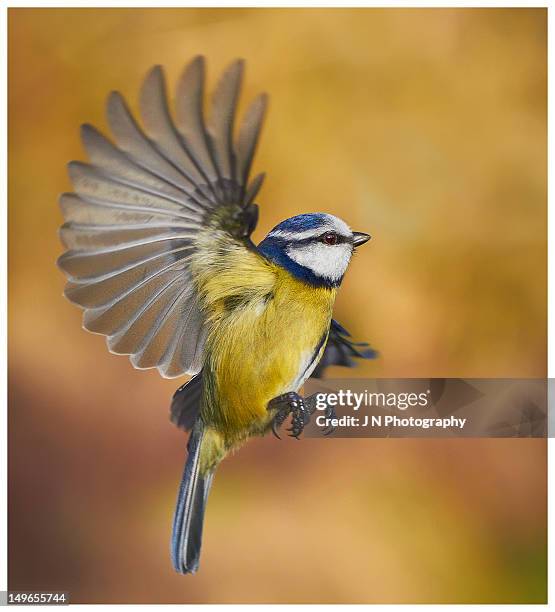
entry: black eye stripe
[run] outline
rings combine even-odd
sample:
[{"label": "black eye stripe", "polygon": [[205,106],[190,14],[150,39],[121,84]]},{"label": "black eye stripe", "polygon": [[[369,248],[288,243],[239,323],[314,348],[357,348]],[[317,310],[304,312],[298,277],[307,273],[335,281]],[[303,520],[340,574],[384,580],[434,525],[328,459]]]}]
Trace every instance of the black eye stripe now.
[{"label": "black eye stripe", "polygon": [[[327,231],[320,234],[309,237],[300,239],[296,239],[293,237],[287,239],[283,238],[274,239],[275,242],[285,248],[285,247],[293,245],[297,245],[301,246],[306,245],[313,244],[317,242],[322,242],[324,236],[333,232]],[[340,234],[336,234],[337,238],[336,244],[352,244],[352,237],[348,237]]]},{"label": "black eye stripe", "polygon": [[[331,232],[325,232],[323,234],[297,240],[293,238],[287,242],[296,244],[300,245],[304,245],[311,244],[317,242],[322,242],[324,237]],[[338,234],[336,234],[337,238],[336,244],[352,243],[352,239]]]}]

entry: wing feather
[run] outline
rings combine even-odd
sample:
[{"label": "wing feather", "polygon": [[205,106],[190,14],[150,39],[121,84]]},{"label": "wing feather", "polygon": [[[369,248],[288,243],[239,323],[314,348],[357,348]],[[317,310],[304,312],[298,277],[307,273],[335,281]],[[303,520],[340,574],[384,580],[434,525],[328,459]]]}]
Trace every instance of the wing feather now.
[{"label": "wing feather", "polygon": [[205,126],[202,107],[203,100],[205,75],[204,60],[203,56],[198,56],[186,67],[177,85],[176,113],[177,125],[186,143],[194,154],[197,164],[202,169],[205,181],[210,187],[213,193],[216,193],[213,185],[217,184],[219,176],[210,151],[208,136]]},{"label": "wing feather", "polygon": [[135,367],[143,369],[157,366],[161,361],[174,336],[178,333],[178,326],[181,326],[190,314],[193,304],[189,298],[191,290],[189,287],[183,287],[172,300],[168,301],[156,321],[150,328],[141,341],[139,349],[132,355],[131,362]]},{"label": "wing feather", "polygon": [[89,248],[114,248],[120,244],[137,243],[154,240],[174,240],[178,238],[191,238],[195,235],[189,230],[169,225],[135,226],[130,226],[79,224],[70,222],[61,226],[60,237],[65,246],[70,249]]},{"label": "wing feather", "polygon": [[191,181],[160,153],[151,143],[134,120],[124,100],[118,92],[112,92],[108,98],[107,105],[107,116],[110,127],[115,140],[120,149],[124,152],[138,165],[169,182],[188,195],[194,194],[196,188],[195,184]]},{"label": "wing feather", "polygon": [[122,182],[141,188],[155,194],[185,205],[190,201],[191,195],[185,193],[176,187],[167,180],[158,176],[138,165],[122,151],[116,147],[94,127],[85,123],[81,128],[81,138],[85,149],[93,165],[109,176],[116,177]]},{"label": "wing feather", "polygon": [[167,272],[157,275],[121,294],[115,299],[110,297],[107,301],[101,297],[98,304],[93,299],[85,314],[85,325],[88,330],[110,336],[122,330],[129,319],[130,314],[138,312],[141,306],[149,301],[150,297],[157,294],[165,288],[169,282],[175,280],[175,275]]},{"label": "wing feather", "polygon": [[329,334],[326,343],[323,354],[311,376],[314,378],[321,378],[328,366],[337,365],[351,368],[357,365],[356,359],[374,359],[378,357],[378,353],[365,342],[354,342],[351,338],[351,334],[336,321],[332,320],[330,326]]},{"label": "wing feather", "polygon": [[265,173],[260,173],[262,174],[257,175],[248,186],[246,194],[244,200],[245,206],[252,204],[258,193],[260,189],[265,178]]},{"label": "wing feather", "polygon": [[212,146],[220,176],[228,181],[234,181],[235,177],[234,169],[235,165],[235,155],[233,149],[233,124],[244,67],[244,62],[240,59],[231,64],[223,74],[217,85],[212,98],[212,109],[210,119],[210,130]]},{"label": "wing feather", "polygon": [[267,105],[267,94],[261,94],[251,104],[246,113],[241,126],[236,146],[237,155],[236,174],[236,179],[240,185],[246,185],[252,163]]},{"label": "wing feather", "polygon": [[152,290],[151,281],[155,282],[159,277],[166,276],[172,277],[185,269],[185,261],[177,261],[171,258],[159,258],[149,261],[146,266],[137,265],[124,271],[119,271],[114,274],[97,279],[73,280],[66,285],[65,294],[69,300],[86,308],[97,308],[102,307],[106,308],[113,305],[128,295],[134,292],[138,294],[135,299],[144,301]]},{"label": "wing feather", "polygon": [[149,136],[163,156],[174,164],[185,175],[192,184],[197,185],[206,182],[206,178],[199,169],[186,149],[176,130],[169,113],[166,95],[165,77],[161,66],[156,66],[148,74],[141,89],[140,100],[141,115],[147,132]]},{"label": "wing feather", "polygon": [[179,334],[175,338],[163,359],[162,366],[162,370],[165,376],[170,378],[179,375],[180,367],[180,363],[191,363],[191,369],[197,372],[202,368],[203,362],[203,349],[208,331],[204,324],[204,317],[198,302],[196,300],[187,320],[182,324],[182,328]]},{"label": "wing feather", "polygon": [[108,337],[108,346],[113,353],[133,355],[141,349],[141,343],[152,327],[162,315],[165,309],[183,289],[180,277],[171,277],[160,290],[149,297],[113,334]]},{"label": "wing feather", "polygon": [[[231,64],[220,79],[213,95],[208,130],[202,112],[205,75],[204,59],[198,56],[187,66],[178,82],[175,123],[169,110],[163,69],[157,65],[147,74],[138,98],[144,130],[135,120],[120,93],[112,92],[107,99],[107,117],[114,142],[88,123],[81,127],[81,137],[90,162],[70,162],[68,169],[75,193],[62,194],[60,202],[65,221],[59,232],[66,251],[58,260],[67,277],[66,298],[84,308],[83,327],[106,336],[109,351],[128,355],[137,369],[156,367],[163,377],[198,373],[203,366],[206,337],[214,303],[225,299],[226,291],[238,292],[237,280],[230,284],[224,271],[244,264],[265,287],[273,276],[269,262],[259,255],[249,239],[257,220],[257,207],[253,202],[264,178],[260,174],[248,185],[248,177],[266,105],[265,95],[257,98],[246,113],[237,140],[233,141],[233,127],[244,65],[241,59]],[[208,300],[206,288],[222,277],[221,288]]]},{"label": "wing feather", "polygon": [[93,201],[90,196],[86,200],[73,193],[63,193],[60,199],[60,206],[67,222],[73,222],[77,224],[88,224],[93,226],[119,224],[140,226],[152,223],[171,223],[172,227],[189,228],[190,224],[185,216],[181,216],[173,211],[153,208],[143,208],[139,206],[118,204],[110,202]]}]

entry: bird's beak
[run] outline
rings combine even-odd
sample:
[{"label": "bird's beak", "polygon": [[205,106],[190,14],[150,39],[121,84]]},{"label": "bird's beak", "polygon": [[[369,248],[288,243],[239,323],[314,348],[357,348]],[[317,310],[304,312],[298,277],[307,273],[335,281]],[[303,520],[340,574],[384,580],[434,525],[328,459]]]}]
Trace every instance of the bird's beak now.
[{"label": "bird's beak", "polygon": [[360,232],[354,232],[353,235],[353,244],[355,248],[365,243],[372,238],[369,234],[368,234]]}]

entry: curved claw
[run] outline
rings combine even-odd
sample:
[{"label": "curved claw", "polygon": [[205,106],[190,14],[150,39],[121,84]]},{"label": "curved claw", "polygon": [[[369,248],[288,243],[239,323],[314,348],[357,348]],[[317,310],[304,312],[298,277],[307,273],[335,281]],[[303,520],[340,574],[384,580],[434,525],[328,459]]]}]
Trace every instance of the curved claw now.
[{"label": "curved claw", "polygon": [[334,432],[336,428],[332,426],[332,427],[325,428],[322,433],[323,433],[323,436],[328,436]]},{"label": "curved claw", "polygon": [[280,440],[281,440],[281,438],[278,433],[276,427],[276,425],[275,420],[272,424],[272,432],[275,437]]}]

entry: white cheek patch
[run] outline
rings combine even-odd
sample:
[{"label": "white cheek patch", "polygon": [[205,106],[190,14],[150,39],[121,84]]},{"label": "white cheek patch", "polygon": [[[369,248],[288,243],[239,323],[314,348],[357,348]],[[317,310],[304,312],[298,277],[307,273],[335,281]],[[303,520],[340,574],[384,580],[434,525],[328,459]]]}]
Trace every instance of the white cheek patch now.
[{"label": "white cheek patch", "polygon": [[286,250],[287,255],[294,261],[300,265],[309,269],[317,276],[327,279],[333,282],[339,281],[345,273],[352,254],[352,249],[350,244],[327,245],[320,242],[307,245],[291,245]]}]

